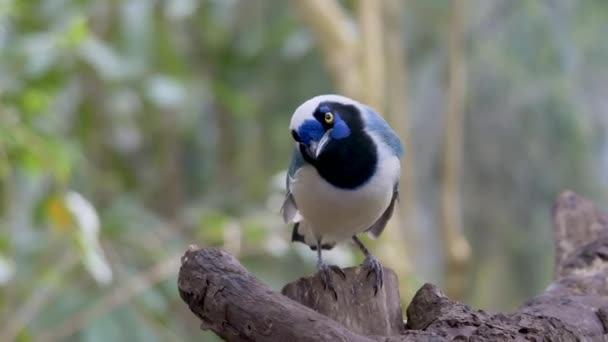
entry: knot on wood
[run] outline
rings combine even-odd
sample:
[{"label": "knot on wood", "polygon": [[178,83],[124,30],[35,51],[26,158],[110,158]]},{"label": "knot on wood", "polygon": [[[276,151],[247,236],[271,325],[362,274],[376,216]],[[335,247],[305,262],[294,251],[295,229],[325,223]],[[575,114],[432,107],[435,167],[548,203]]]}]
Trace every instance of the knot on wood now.
[{"label": "knot on wood", "polygon": [[579,278],[591,277],[597,274],[605,275],[608,274],[608,234],[603,234],[602,236],[591,242],[575,250],[563,263],[561,275],[564,276],[568,276],[573,275]]},{"label": "knot on wood", "polygon": [[422,330],[427,327],[440,316],[442,308],[451,305],[453,302],[438,288],[432,284],[426,283],[417,291],[407,309],[407,327],[410,329]]},{"label": "knot on wood", "polygon": [[582,249],[589,243],[598,239],[608,233],[608,215],[599,211],[592,202],[579,196],[571,191],[565,191],[559,195],[553,206],[553,219],[556,249],[556,262],[555,277],[557,278],[564,275],[564,267],[567,259]]}]

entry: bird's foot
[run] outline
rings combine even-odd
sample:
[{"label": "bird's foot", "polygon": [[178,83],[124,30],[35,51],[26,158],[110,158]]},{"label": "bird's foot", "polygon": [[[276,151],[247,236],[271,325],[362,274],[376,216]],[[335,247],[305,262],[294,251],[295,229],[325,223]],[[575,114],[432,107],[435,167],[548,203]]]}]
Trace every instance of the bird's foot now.
[{"label": "bird's foot", "polygon": [[336,273],[344,279],[347,277],[341,268],[335,265],[330,265],[323,263],[319,263],[318,267],[321,279],[324,289],[331,291],[335,299],[337,300],[337,293],[335,289],[331,273],[334,272]]},{"label": "bird's foot", "polygon": [[368,279],[373,273],[374,277],[374,286],[373,284],[374,291],[374,295],[376,295],[378,291],[383,285],[383,266],[375,257],[370,254],[367,254],[364,261],[362,264],[362,267],[368,270],[367,277]]}]

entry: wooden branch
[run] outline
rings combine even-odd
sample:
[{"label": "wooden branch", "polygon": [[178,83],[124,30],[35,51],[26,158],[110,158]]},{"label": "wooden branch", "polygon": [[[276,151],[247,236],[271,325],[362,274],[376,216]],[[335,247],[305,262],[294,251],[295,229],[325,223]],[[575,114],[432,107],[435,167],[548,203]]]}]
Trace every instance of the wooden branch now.
[{"label": "wooden branch", "polygon": [[344,269],[346,277],[342,280],[339,276],[334,280],[338,299],[334,299],[333,294],[323,288],[319,275],[302,278],[285,286],[282,291],[284,295],[342,324],[351,331],[363,335],[379,335],[386,336],[397,335],[404,331],[404,326],[399,293],[399,282],[395,273],[390,269],[384,268],[384,285],[374,296],[371,279],[367,277],[367,272],[363,272],[358,266]]},{"label": "wooden branch", "polygon": [[[528,301],[514,312],[492,314],[471,308],[448,298],[435,285],[425,284],[417,293],[407,309],[407,326],[399,325],[398,295],[395,275],[389,269],[385,274],[385,288],[376,296],[370,296],[371,286],[359,268],[346,269],[346,280],[336,279],[336,288],[340,299],[336,302],[324,292],[317,275],[301,279],[287,285],[283,291],[287,297],[271,290],[243,268],[233,256],[219,249],[211,248],[198,249],[191,247],[183,257],[178,282],[180,295],[202,322],[202,328],[212,330],[225,339],[231,341],[446,341],[450,340],[491,341],[601,341],[608,336],[608,226],[605,215],[596,210],[591,203],[571,192],[566,192],[558,198],[554,207],[554,217],[557,249],[568,247],[568,252],[559,253],[561,262],[555,279],[542,294]],[[382,319],[386,320],[381,329],[374,328]],[[287,296],[304,303],[300,304]],[[311,309],[322,311],[325,315]]]},{"label": "wooden branch", "polygon": [[251,274],[231,255],[220,249],[212,248],[196,249],[192,245],[182,258],[182,266],[179,273],[178,284],[180,295],[190,308],[201,320],[201,328],[211,330],[228,341],[286,341],[293,342],[311,340],[362,341],[370,341],[370,339],[358,336],[338,323],[270,289]]},{"label": "wooden branch", "polygon": [[553,221],[555,237],[556,253],[556,258],[555,263],[556,267],[554,277],[557,278],[564,275],[562,269],[565,264],[564,260],[582,246],[597,239],[608,231],[608,215],[602,213],[595,208],[592,202],[583,198],[579,197],[571,191],[565,191],[558,199],[555,203],[553,209]]}]

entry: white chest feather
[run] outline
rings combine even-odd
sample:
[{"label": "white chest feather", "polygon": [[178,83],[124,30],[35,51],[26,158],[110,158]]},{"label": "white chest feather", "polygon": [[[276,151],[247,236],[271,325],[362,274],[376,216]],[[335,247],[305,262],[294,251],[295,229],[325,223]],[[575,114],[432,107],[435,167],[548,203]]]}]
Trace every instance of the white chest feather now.
[{"label": "white chest feather", "polygon": [[314,167],[307,165],[299,169],[294,176],[291,185],[291,191],[297,204],[298,210],[303,218],[302,225],[307,239],[321,240],[325,242],[337,242],[348,239],[354,235],[363,232],[377,220],[387,208],[393,195],[393,188],[400,175],[400,166],[398,157],[380,154],[376,171],[373,177],[363,185],[353,190],[336,188],[330,184],[320,176]]}]

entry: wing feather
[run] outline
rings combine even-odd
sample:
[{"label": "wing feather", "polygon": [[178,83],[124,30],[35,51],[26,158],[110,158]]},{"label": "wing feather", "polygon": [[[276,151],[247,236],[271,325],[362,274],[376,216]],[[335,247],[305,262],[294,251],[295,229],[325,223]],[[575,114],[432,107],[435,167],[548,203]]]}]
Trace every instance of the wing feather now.
[{"label": "wing feather", "polygon": [[398,158],[401,158],[404,152],[402,144],[398,136],[394,131],[382,117],[369,107],[363,106],[365,111],[364,116],[366,119],[366,128],[368,131],[376,133],[382,140],[392,151]]},{"label": "wing feather", "polygon": [[366,231],[370,237],[374,239],[380,236],[386,226],[387,223],[392,216],[394,211],[395,204],[398,200],[399,196],[398,188],[399,190],[399,184],[397,183],[394,187],[393,195],[391,201],[389,205],[382,215],[376,221],[373,225],[369,227]]},{"label": "wing feather", "polygon": [[306,162],[301,154],[300,150],[296,146],[294,149],[291,161],[287,172],[286,181],[286,196],[283,204],[281,208],[281,212],[285,223],[292,223],[299,222],[302,218],[298,210],[297,205],[293,196],[291,192],[291,185],[294,181],[294,177],[299,168],[303,166]]}]

